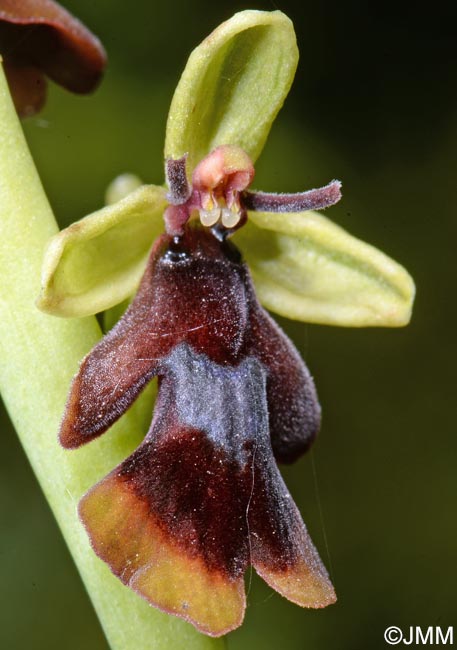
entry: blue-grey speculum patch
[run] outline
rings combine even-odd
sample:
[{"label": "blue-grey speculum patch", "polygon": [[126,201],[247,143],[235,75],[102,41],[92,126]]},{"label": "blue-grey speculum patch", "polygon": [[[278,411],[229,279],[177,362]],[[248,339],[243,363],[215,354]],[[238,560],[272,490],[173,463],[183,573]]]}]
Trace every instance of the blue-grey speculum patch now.
[{"label": "blue-grey speculum patch", "polygon": [[270,446],[266,389],[266,372],[261,363],[254,357],[246,357],[236,366],[222,366],[209,359],[206,355],[195,352],[187,343],[181,343],[174,348],[161,364],[170,378],[179,399],[175,399],[176,411],[179,420],[182,424],[205,432],[214,445],[222,449],[242,466],[245,466],[252,454],[252,442],[258,447]]}]

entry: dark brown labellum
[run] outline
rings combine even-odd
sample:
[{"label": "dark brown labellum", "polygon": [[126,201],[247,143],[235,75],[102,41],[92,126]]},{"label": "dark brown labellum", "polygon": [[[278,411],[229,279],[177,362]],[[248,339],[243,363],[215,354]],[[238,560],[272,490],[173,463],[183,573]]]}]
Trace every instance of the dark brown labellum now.
[{"label": "dark brown labellum", "polygon": [[103,433],[130,405],[153,375],[159,377],[159,390],[151,427],[142,445],[82,499],[80,513],[96,553],[109,564],[114,573],[153,604],[187,619],[207,634],[220,635],[241,624],[245,605],[243,574],[250,563],[274,589],[301,606],[320,607],[335,601],[330,581],[276,465],[276,461],[292,462],[309,447],[320,425],[320,409],[310,374],[290,341],[257,302],[248,270],[235,247],[225,240],[218,240],[210,231],[187,224],[181,237],[163,235],[155,244],[137,295],[123,318],[84,360],[72,386],[59,438],[65,447],[76,447]]}]

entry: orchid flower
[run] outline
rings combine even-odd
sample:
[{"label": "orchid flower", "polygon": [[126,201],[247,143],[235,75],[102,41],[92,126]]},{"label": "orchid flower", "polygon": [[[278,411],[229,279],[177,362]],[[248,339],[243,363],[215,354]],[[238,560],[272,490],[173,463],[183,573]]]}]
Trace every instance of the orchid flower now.
[{"label": "orchid flower", "polygon": [[292,82],[298,57],[292,22],[280,12],[243,11],[216,29],[191,55],[175,93],[168,118],[165,146],[166,186],[146,185],[53,236],[45,256],[39,307],[53,315],[79,317],[105,310],[137,293],[123,317],[82,362],[72,384],[60,432],[62,446],[73,449],[104,433],[127,410],[154,375],[159,377],[158,395],[150,430],[137,450],[84,496],[78,509],[95,552],[109,565],[114,574],[153,605],[184,618],[209,635],[220,636],[241,624],[245,611],[244,573],[250,563],[269,585],[290,600],[304,607],[322,607],[336,601],[331,582],[275,462],[292,462],[308,449],[320,428],[320,407],[311,375],[293,345],[260,304],[284,316],[310,322],[350,326],[407,324],[415,288],[407,271],[380,252],[354,238],[313,210],[329,207],[340,198],[340,182],[334,181],[322,188],[296,194],[277,195],[251,190],[256,160]]}]

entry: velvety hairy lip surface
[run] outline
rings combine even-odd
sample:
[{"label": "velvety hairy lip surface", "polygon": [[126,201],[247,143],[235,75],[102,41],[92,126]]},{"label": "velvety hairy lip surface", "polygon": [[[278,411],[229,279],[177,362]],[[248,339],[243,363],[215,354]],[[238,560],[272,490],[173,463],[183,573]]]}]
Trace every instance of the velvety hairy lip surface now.
[{"label": "velvety hairy lip surface", "polygon": [[[80,511],[97,553],[123,581],[161,608],[181,615],[208,633],[220,634],[239,624],[244,610],[244,598],[239,597],[244,573],[250,562],[271,585],[286,596],[305,606],[321,606],[332,600],[333,592],[327,576],[292,500],[275,465],[269,439],[264,370],[255,358],[230,369],[223,368],[192,352],[186,344],[181,344],[164,363],[174,365],[174,372],[162,380],[153,423],[150,432],[139,449],[85,497]],[[174,562],[157,560],[157,540],[161,540],[160,553],[162,559],[166,548],[173,549],[172,556],[179,555],[180,580],[189,575],[176,595],[167,585],[176,583]],[[220,394],[211,398],[218,403],[219,421],[212,420],[205,386],[215,381],[214,372],[220,377]],[[183,379],[193,384],[195,402],[186,409],[177,401]],[[198,613],[193,602],[202,573],[206,577],[197,598],[206,604]],[[221,589],[232,602],[232,608],[220,610]],[[114,507],[103,499],[108,489],[118,496]],[[232,389],[236,385],[245,388],[234,405]],[[199,374],[198,365],[204,363],[214,366]],[[202,429],[191,427],[189,422],[200,423]],[[218,611],[217,620],[211,621],[213,613]],[[240,417],[246,427],[240,430]]]},{"label": "velvety hairy lip surface", "polygon": [[79,511],[95,551],[122,581],[155,605],[184,618],[206,633],[218,636],[240,625],[245,607],[243,576],[250,563],[274,589],[303,607],[322,607],[336,599],[331,583],[277,467],[275,458],[289,463],[309,447],[319,428],[320,410],[312,378],[292,344],[262,308],[255,297],[249,273],[235,247],[200,227],[189,223],[180,238],[164,234],[155,244],[137,296],[121,320],[84,360],[74,380],[60,434],[62,445],[75,448],[101,434],[126,410],[152,376],[159,376],[159,388],[151,428],[141,446],[83,498]]}]

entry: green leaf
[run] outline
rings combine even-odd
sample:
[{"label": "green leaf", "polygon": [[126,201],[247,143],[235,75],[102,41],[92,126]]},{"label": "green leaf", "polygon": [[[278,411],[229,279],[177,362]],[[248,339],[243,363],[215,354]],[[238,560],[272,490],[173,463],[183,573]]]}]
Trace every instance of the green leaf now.
[{"label": "green leaf", "polygon": [[259,298],[267,308],[281,315],[298,320],[324,324],[356,327],[369,326],[403,326],[409,322],[415,290],[413,280],[404,268],[375,248],[355,238],[320,214],[313,212],[279,214],[251,212],[246,226],[235,234],[234,240],[242,249],[250,268]]},{"label": "green leaf", "polygon": [[177,159],[188,153],[188,170],[192,170],[199,161],[217,146],[225,144],[237,145],[246,151],[253,161],[259,156],[269,132],[272,123],[282,105],[292,83],[298,60],[298,53],[293,25],[289,18],[279,11],[269,12],[248,10],[236,14],[229,20],[222,24],[192,52],[174,95],[171,106],[166,130],[165,157]]},{"label": "green leaf", "polygon": [[135,292],[144,270],[148,253],[153,241],[163,229],[162,215],[166,205],[165,192],[163,188],[151,185],[144,185],[120,201],[96,212],[75,223],[52,238],[45,254],[42,272],[42,286],[37,305],[41,310],[54,315],[69,317],[80,317],[96,313],[111,307]]}]

